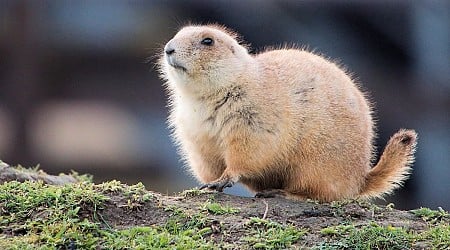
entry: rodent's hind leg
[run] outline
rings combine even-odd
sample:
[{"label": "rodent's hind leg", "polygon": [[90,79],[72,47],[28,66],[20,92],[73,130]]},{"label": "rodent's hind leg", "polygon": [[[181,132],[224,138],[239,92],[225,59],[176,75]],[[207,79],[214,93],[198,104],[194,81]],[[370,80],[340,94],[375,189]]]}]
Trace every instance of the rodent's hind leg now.
[{"label": "rodent's hind leg", "polygon": [[204,189],[206,188],[211,190],[215,190],[219,192],[222,192],[224,188],[232,187],[237,180],[233,180],[228,174],[224,173],[220,178],[210,183],[204,184],[204,185],[200,187],[200,189]]},{"label": "rodent's hind leg", "polygon": [[303,194],[290,192],[282,189],[266,189],[268,190],[263,190],[256,193],[255,196],[257,198],[283,198],[293,200],[303,201],[308,199],[308,196],[307,196]]},{"label": "rodent's hind leg", "polygon": [[255,196],[257,198],[279,198],[277,197],[286,198],[287,196],[287,192],[281,189],[266,189],[268,190],[263,190],[256,193]]}]

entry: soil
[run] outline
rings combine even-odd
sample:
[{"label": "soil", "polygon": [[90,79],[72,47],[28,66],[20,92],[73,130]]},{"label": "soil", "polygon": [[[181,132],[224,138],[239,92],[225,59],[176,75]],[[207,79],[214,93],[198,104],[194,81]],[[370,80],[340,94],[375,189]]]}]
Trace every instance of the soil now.
[{"label": "soil", "polygon": [[283,225],[292,225],[298,228],[307,229],[308,233],[301,241],[301,246],[310,247],[331,238],[320,233],[321,229],[328,227],[351,223],[357,227],[367,225],[374,222],[383,226],[401,227],[407,230],[413,230],[418,232],[426,230],[429,226],[424,220],[407,211],[401,211],[387,207],[383,208],[366,202],[350,201],[339,203],[325,203],[321,204],[313,201],[294,201],[281,198],[257,198],[241,197],[215,192],[204,192],[188,195],[166,196],[152,192],[154,199],[145,203],[133,210],[126,209],[128,200],[124,197],[112,197],[100,213],[108,225],[117,228],[127,228],[137,226],[164,225],[174,214],[166,208],[174,207],[180,209],[187,214],[197,214],[202,212],[201,208],[205,203],[213,201],[222,205],[240,209],[239,213],[219,215],[208,214],[209,226],[220,225],[220,230],[215,229],[213,234],[209,236],[211,240],[234,244],[242,239],[242,234],[247,232],[245,228],[250,218],[256,217],[274,221]]}]

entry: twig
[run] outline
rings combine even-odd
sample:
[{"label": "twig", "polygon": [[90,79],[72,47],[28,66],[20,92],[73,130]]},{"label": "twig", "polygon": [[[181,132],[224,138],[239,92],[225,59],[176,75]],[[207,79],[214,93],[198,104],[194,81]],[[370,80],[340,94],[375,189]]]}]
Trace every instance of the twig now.
[{"label": "twig", "polygon": [[263,220],[266,219],[266,218],[268,211],[269,206],[268,205],[267,201],[264,199],[262,199],[262,200],[265,205],[265,210],[262,218]]}]

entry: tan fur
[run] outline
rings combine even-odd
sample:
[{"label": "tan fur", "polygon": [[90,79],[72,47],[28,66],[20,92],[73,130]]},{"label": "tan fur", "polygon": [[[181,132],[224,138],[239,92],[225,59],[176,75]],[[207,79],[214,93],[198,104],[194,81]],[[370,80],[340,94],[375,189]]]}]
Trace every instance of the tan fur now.
[{"label": "tan fur", "polygon": [[[249,54],[246,48],[238,43],[235,34],[220,26],[187,26],[179,31],[172,40],[167,43],[165,50],[171,52],[161,57],[160,64],[161,73],[166,82],[170,97],[171,113],[169,119],[175,140],[179,143],[182,155],[186,160],[194,176],[208,187],[219,190],[239,181],[255,192],[281,192],[290,198],[299,199],[310,198],[325,201],[359,197],[378,197],[390,192],[401,184],[407,177],[409,166],[413,161],[417,134],[411,130],[401,130],[392,137],[376,166],[371,168],[374,135],[371,109],[364,95],[345,72],[333,63],[318,55],[303,50],[286,48],[264,52],[255,56]],[[203,38],[211,38],[215,42],[211,45],[201,44]]]}]

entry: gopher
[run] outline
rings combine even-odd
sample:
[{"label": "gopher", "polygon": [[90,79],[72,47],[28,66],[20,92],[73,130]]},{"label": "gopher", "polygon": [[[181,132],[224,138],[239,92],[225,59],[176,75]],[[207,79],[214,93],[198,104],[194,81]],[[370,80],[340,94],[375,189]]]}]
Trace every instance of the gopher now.
[{"label": "gopher", "polygon": [[282,196],[296,200],[313,199],[321,201],[330,201],[351,198],[366,198],[381,197],[399,187],[408,176],[413,162],[417,138],[416,131],[402,129],[393,135],[387,144],[377,164],[373,168],[374,148],[374,125],[371,106],[366,97],[346,72],[334,63],[321,56],[303,49],[289,48],[270,50],[254,55],[249,54],[247,47],[240,42],[237,34],[222,26],[214,25],[191,25],[181,29],[165,46],[159,63],[161,75],[169,94],[170,117],[169,122],[175,141],[179,144],[181,155],[186,161],[192,174],[203,184],[202,188],[206,188],[221,191],[237,182],[241,182],[259,197]]}]

